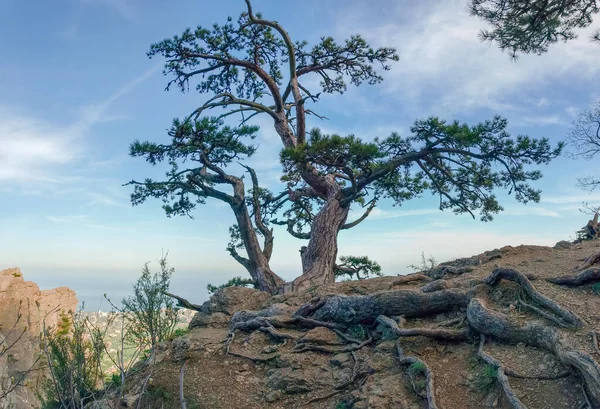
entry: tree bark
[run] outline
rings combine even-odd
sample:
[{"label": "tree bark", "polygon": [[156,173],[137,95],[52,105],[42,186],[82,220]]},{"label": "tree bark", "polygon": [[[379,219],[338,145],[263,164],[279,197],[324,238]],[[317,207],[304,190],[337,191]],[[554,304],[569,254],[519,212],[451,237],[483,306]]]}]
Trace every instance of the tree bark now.
[{"label": "tree bark", "polygon": [[258,289],[273,294],[277,294],[280,289],[284,284],[284,280],[272,271],[269,265],[269,261],[261,249],[252,221],[247,208],[244,202],[235,201],[231,206],[236,218],[240,233],[248,258],[241,257],[236,252],[231,255],[246,268],[252,278],[257,284]]},{"label": "tree bark", "polygon": [[346,222],[349,211],[349,206],[342,204],[340,188],[338,186],[336,194],[330,196],[325,204],[315,217],[311,227],[311,236],[306,250],[302,252],[302,262],[303,270],[302,275],[293,281],[291,291],[305,291],[313,285],[329,284],[335,282],[334,269],[338,251],[338,235],[341,228]]}]

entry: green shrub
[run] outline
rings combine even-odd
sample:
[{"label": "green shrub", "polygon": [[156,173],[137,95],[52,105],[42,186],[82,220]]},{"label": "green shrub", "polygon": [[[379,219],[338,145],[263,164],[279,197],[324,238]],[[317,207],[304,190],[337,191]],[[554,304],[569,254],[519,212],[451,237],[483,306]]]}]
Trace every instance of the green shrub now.
[{"label": "green shrub", "polygon": [[424,363],[420,361],[417,361],[410,365],[408,369],[409,373],[413,375],[417,375],[421,374],[425,372],[426,367]]},{"label": "green shrub", "polygon": [[484,364],[482,371],[478,375],[475,380],[475,386],[480,390],[485,391],[489,390],[493,386],[494,386],[496,382],[498,377],[498,373],[496,368],[488,364]]},{"label": "green shrub", "polygon": [[78,409],[95,397],[99,396],[99,392],[102,374],[100,369],[101,355],[104,346],[99,344],[104,342],[89,331],[80,311],[76,313],[62,313],[56,328],[44,328],[41,341],[42,348],[51,377],[43,383],[39,396],[43,409]]},{"label": "green shrub", "polygon": [[134,294],[122,300],[123,310],[131,324],[129,329],[132,339],[139,345],[144,345],[154,348],[157,344],[169,340],[173,333],[178,319],[173,299],[165,293],[169,291],[170,281],[174,269],[168,267],[166,254],[159,260],[160,272],[151,273],[147,262],[143,267],[142,274],[133,286]]}]

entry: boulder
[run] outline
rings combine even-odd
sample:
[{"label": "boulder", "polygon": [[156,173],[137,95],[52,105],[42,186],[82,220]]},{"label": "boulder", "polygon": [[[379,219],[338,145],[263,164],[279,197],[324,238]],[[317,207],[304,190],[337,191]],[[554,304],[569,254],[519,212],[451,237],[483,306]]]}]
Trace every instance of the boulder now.
[{"label": "boulder", "polygon": [[267,384],[271,389],[280,391],[286,394],[292,394],[308,392],[313,389],[313,382],[312,378],[307,377],[305,373],[302,371],[295,370],[291,368],[279,368],[274,370],[273,370],[267,381]]},{"label": "boulder", "polygon": [[270,297],[268,293],[254,289],[238,286],[227,287],[217,291],[202,307],[204,313],[214,313],[218,312],[233,315],[235,312],[243,310],[258,310],[262,308],[264,304]]},{"label": "boulder", "polygon": [[220,312],[216,312],[211,314],[208,314],[204,312],[197,312],[193,317],[188,326],[189,329],[207,327],[220,328],[224,328],[229,326],[230,320],[230,316]]}]

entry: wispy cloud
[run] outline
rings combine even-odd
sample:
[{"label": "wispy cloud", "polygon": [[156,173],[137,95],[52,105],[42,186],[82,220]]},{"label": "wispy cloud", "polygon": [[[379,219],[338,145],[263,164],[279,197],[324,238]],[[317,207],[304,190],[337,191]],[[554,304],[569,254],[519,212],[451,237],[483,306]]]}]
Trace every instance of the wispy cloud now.
[{"label": "wispy cloud", "polygon": [[528,126],[537,126],[560,125],[568,125],[568,121],[564,120],[560,115],[553,114],[555,115],[540,115],[526,116],[519,118],[511,122],[514,124]]},{"label": "wispy cloud", "polygon": [[72,215],[70,216],[50,216],[46,217],[46,219],[52,222],[57,223],[65,223],[69,224],[78,223],[85,221],[89,219],[89,216],[85,215]]},{"label": "wispy cloud", "polygon": [[528,216],[551,217],[562,217],[559,212],[541,207],[521,206],[522,207],[514,208],[507,209],[501,213],[505,215],[516,216]]},{"label": "wispy cloud", "polygon": [[425,107],[431,113],[450,115],[482,108],[503,112],[527,110],[524,97],[538,98],[538,109],[546,104],[538,92],[551,82],[574,78],[578,81],[594,80],[600,72],[600,66],[596,63],[598,47],[590,42],[588,30],[581,31],[579,39],[556,45],[544,56],[527,55],[514,62],[494,46],[480,43],[477,33],[486,27],[485,23],[469,15],[464,0],[456,0],[441,2],[413,2],[405,0],[393,3],[384,17],[377,15],[367,5],[356,5],[354,10],[340,16],[338,31],[345,36],[360,31],[374,44],[396,47],[401,59],[386,76],[386,92],[403,100],[410,100],[413,107]]},{"label": "wispy cloud", "polygon": [[53,223],[73,225],[80,227],[96,229],[108,230],[121,231],[125,231],[132,230],[124,227],[98,223],[94,222],[90,216],[86,215],[67,215],[63,216],[47,216],[45,219]]},{"label": "wispy cloud", "polygon": [[72,163],[84,156],[84,138],[94,125],[115,118],[109,111],[112,104],[133,90],[157,71],[159,66],[155,66],[134,79],[120,88],[106,99],[98,103],[88,105],[82,111],[79,119],[73,123],[67,125],[52,123],[40,119],[33,115],[16,111],[0,104],[0,183],[18,183],[32,181],[58,182],[59,178],[51,172],[52,169]]}]

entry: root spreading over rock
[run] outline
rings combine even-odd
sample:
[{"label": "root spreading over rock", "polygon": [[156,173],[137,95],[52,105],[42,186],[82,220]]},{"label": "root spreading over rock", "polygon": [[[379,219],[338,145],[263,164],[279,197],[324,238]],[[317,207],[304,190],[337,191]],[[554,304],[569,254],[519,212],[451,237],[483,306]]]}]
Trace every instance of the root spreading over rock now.
[{"label": "root spreading over rock", "polygon": [[[497,267],[483,280],[438,279],[430,282],[421,289],[400,289],[355,296],[333,295],[318,297],[297,309],[294,314],[284,313],[275,305],[263,311],[240,311],[233,315],[229,339],[225,342],[227,353],[263,363],[274,360],[278,355],[256,358],[233,352],[229,348],[237,331],[260,331],[266,333],[275,341],[296,341],[293,352],[317,351],[323,353],[352,352],[354,367],[350,379],[338,385],[329,393],[310,401],[323,400],[342,392],[352,386],[356,389],[369,377],[368,372],[360,371],[355,352],[383,338],[396,338],[396,350],[400,364],[407,367],[414,392],[424,399],[428,409],[437,409],[433,371],[419,358],[406,356],[398,340],[407,337],[420,337],[453,342],[479,342],[477,353],[480,359],[496,370],[498,383],[510,405],[516,409],[527,409],[510,385],[509,378],[539,379],[552,380],[575,374],[581,381],[585,396],[592,408],[600,408],[600,366],[591,355],[574,347],[569,341],[570,334],[584,327],[584,321],[576,314],[538,291],[525,274],[510,268]],[[557,373],[542,373],[535,375],[521,375],[484,351],[486,338],[509,344],[521,343],[550,352],[570,370]],[[490,296],[492,287],[500,286],[503,280],[510,281],[519,290],[507,292],[515,298],[514,303],[549,321],[524,321],[525,315],[508,315],[495,310]],[[577,275],[548,279],[555,284],[575,286],[600,279],[600,268],[589,267]],[[337,343],[322,344],[307,335],[299,336],[278,330],[282,328],[305,332],[321,326]],[[445,320],[431,327],[423,324],[414,325],[411,319],[444,313]],[[350,330],[358,324],[367,329],[359,338]],[[417,274],[404,282],[430,280]],[[592,336],[597,353],[597,337],[595,331],[588,331]],[[458,272],[454,271],[447,274],[459,276]],[[570,331],[558,329],[566,326]]]}]

